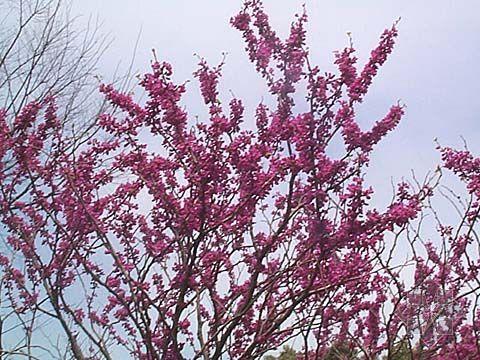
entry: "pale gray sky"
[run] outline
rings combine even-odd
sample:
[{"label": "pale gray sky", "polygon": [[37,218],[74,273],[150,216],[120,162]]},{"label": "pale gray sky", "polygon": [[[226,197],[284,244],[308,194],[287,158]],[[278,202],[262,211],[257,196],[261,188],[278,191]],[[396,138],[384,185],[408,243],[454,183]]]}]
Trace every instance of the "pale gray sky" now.
[{"label": "pale gray sky", "polygon": [[[361,124],[365,128],[384,115],[390,105],[400,99],[407,107],[406,115],[397,130],[389,135],[375,150],[368,178],[384,194],[391,193],[390,178],[397,180],[415,170],[421,175],[440,161],[433,140],[436,136],[442,144],[463,145],[460,136],[464,136],[472,150],[480,153],[479,137],[480,133],[479,115],[480,103],[477,99],[480,89],[480,22],[478,18],[480,4],[474,0],[458,0],[388,1],[382,0],[290,1],[264,0],[273,25],[280,34],[286,34],[295,13],[301,11],[304,2],[309,15],[308,40],[313,60],[326,70],[332,70],[333,51],[344,47],[348,41],[346,33],[351,32],[362,64],[376,43],[382,31],[401,16],[399,39],[393,54],[380,72],[363,104],[358,110]],[[178,81],[191,79],[197,60],[193,53],[203,56],[214,65],[220,60],[223,52],[228,53],[222,84],[226,101],[230,98],[229,89],[246,101],[250,113],[265,93],[265,87],[244,53],[244,45],[239,32],[229,26],[229,18],[243,6],[240,0],[207,0],[203,1],[185,0],[74,0],[74,13],[98,16],[103,23],[103,30],[112,34],[115,40],[105,55],[100,71],[108,78],[119,61],[126,67],[133,52],[135,42],[141,29],[140,40],[136,55],[135,69],[141,72],[148,69],[152,48],[156,49],[159,58],[173,63]],[[188,85],[189,93],[184,102],[192,115],[202,113],[197,85],[195,80]]]}]

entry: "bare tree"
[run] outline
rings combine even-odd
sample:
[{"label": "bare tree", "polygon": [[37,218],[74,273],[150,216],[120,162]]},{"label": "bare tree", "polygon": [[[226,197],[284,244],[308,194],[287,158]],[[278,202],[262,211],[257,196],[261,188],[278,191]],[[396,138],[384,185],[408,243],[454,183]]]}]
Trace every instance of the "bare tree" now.
[{"label": "bare tree", "polygon": [[[98,22],[89,21],[82,27],[77,19],[70,16],[70,4],[61,0],[1,0],[0,8],[3,17],[0,21],[2,32],[0,36],[0,104],[7,112],[15,114],[27,103],[34,100],[39,101],[48,96],[55,96],[65,119],[80,114],[84,115],[92,101],[97,101],[91,94],[96,91],[97,83],[94,77],[98,61],[107,44],[106,37],[100,36]],[[90,119],[84,116],[84,122]],[[98,112],[98,106],[93,108]]]}]

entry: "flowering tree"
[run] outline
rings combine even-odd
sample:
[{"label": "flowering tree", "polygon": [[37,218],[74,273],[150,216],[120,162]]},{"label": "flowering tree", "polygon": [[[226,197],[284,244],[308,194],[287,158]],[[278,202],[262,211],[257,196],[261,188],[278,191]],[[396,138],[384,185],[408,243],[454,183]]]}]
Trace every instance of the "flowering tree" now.
[{"label": "flowering tree", "polygon": [[[247,0],[242,10],[230,22],[244,37],[248,56],[266,83],[276,106],[257,105],[254,131],[243,128],[244,108],[240,99],[233,98],[226,107],[220,102],[217,88],[223,64],[212,68],[202,60],[195,73],[209,117],[193,125],[180,102],[186,85],[173,83],[171,65],[154,60],[151,71],[139,83],[148,96],[142,104],[108,84],[100,87],[107,100],[121,111],[121,115],[101,114],[87,141],[77,148],[61,126],[54,97],[30,103],[10,122],[6,111],[0,113],[0,193],[1,221],[8,233],[7,242],[16,256],[1,256],[5,286],[19,318],[36,311],[50,317],[65,335],[69,353],[76,359],[111,359],[129,356],[136,359],[256,359],[286,343],[294,343],[298,358],[317,359],[335,357],[335,349],[364,359],[394,358],[406,349],[409,357],[449,359],[479,355],[478,288],[478,252],[475,225],[479,212],[480,162],[467,151],[441,150],[446,166],[467,183],[472,198],[459,227],[438,226],[443,246],[419,242],[422,214],[428,210],[438,175],[415,187],[400,182],[393,201],[384,211],[369,205],[373,190],[364,185],[363,178],[372,148],[402,119],[403,107],[395,103],[370,130],[361,130],[354,116],[376,74],[392,50],[397,33],[396,27],[385,30],[366,64],[358,71],[352,45],[334,54],[339,74],[323,73],[310,62],[305,45],[306,13],[299,16],[292,25],[289,36],[283,41],[275,34],[259,1]],[[305,95],[305,113],[295,111],[296,93]],[[397,252],[411,247],[409,261],[398,264]],[[329,147],[335,141],[343,143],[341,154],[330,155]],[[154,150],[144,141],[147,136],[156,140]],[[404,276],[414,267],[413,280]]]},{"label": "flowering tree", "polygon": [[[81,144],[83,134],[88,132],[89,125],[96,122],[96,117],[106,109],[106,101],[97,95],[98,83],[94,76],[97,71],[97,63],[106,47],[106,38],[99,34],[98,26],[89,22],[85,26],[81,25],[79,19],[71,16],[69,0],[0,0],[0,83],[0,108],[9,128],[13,130],[13,121],[21,112],[25,105],[32,101],[42,103],[46,98],[54,96],[59,108],[56,116],[65,133],[70,132],[70,136],[76,139],[69,144],[73,147]],[[20,318],[7,294],[6,279],[8,272],[0,273],[0,358],[11,356],[33,356],[30,350],[36,347],[38,357],[42,357],[39,350],[49,338],[41,333],[48,328],[48,319],[39,312],[29,311]],[[1,253],[12,260],[18,255],[5,241],[6,229],[0,225]],[[55,344],[48,349],[56,349]],[[34,331],[30,326],[35,323]],[[25,183],[25,192],[29,186]]]}]

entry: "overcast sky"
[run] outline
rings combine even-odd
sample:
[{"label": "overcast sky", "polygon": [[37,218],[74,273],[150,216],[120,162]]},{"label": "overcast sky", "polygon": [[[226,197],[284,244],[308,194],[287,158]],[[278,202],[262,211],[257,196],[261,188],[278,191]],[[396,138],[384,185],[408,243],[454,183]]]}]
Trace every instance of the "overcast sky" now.
[{"label": "overcast sky", "polygon": [[[480,90],[480,28],[478,0],[395,1],[375,0],[296,1],[265,0],[265,6],[275,29],[283,36],[287,33],[294,14],[300,12],[304,2],[309,16],[308,41],[313,61],[326,70],[332,70],[333,51],[344,47],[348,43],[347,32],[351,32],[361,65],[366,59],[382,31],[400,17],[398,42],[393,54],[381,70],[359,111],[361,125],[366,128],[385,114],[390,105],[400,100],[407,105],[406,114],[399,128],[376,147],[368,178],[378,189],[379,193],[391,192],[390,179],[398,180],[403,176],[409,177],[412,168],[421,176],[429,169],[434,169],[440,160],[433,140],[437,137],[441,144],[462,146],[461,136],[465,137],[471,149],[480,154],[479,96]],[[222,52],[228,53],[222,84],[225,101],[230,98],[229,90],[246,101],[249,111],[262,99],[266,89],[243,50],[244,46],[239,32],[229,26],[229,20],[242,6],[241,0],[169,0],[74,0],[74,13],[98,17],[103,24],[103,31],[111,34],[115,39],[103,59],[100,71],[107,79],[119,61],[125,69],[134,51],[135,40],[140,35],[134,68],[140,72],[147,71],[151,57],[151,49],[156,49],[159,59],[171,62],[174,67],[178,81],[190,79],[198,61],[194,53],[204,57],[212,64],[220,62]],[[191,82],[185,103],[192,115],[201,113],[196,82]]]}]

